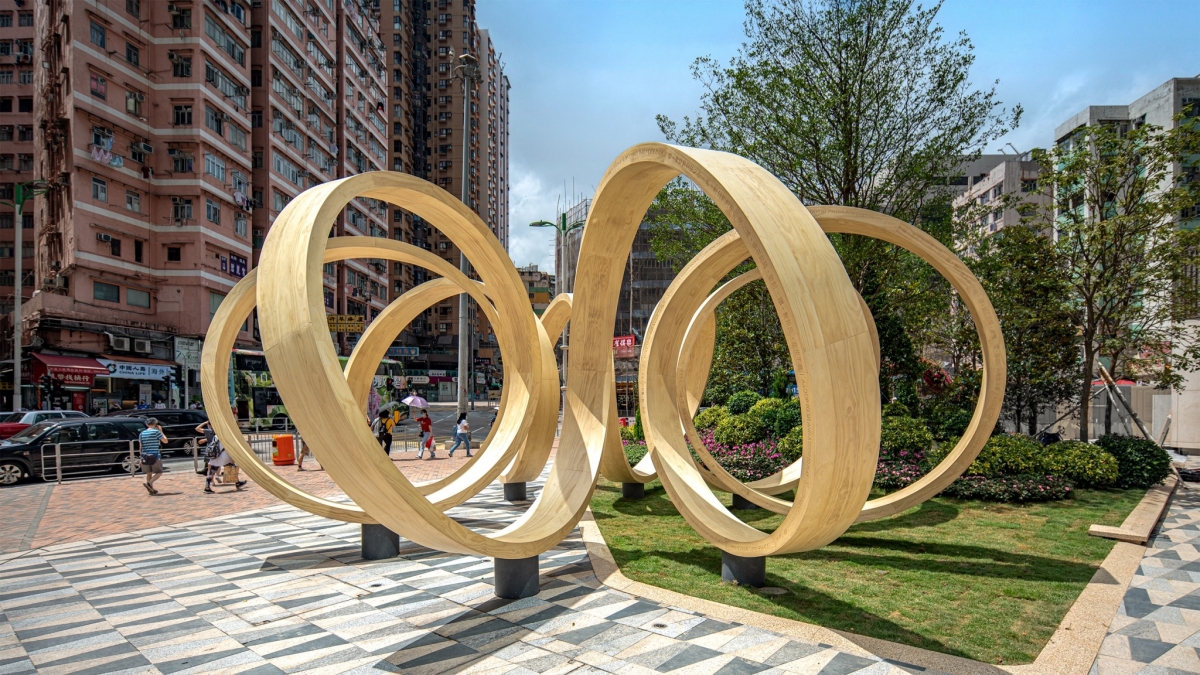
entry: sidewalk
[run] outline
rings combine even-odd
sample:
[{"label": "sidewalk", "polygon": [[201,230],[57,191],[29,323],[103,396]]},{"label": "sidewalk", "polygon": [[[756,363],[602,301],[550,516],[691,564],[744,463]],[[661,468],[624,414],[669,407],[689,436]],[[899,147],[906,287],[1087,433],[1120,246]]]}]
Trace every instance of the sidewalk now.
[{"label": "sidewalk", "polygon": [[[21,484],[0,490],[0,554],[93,537],[191,521],[277,505],[279,500],[250,481],[241,491],[218,487],[217,494],[203,494],[204,477],[186,470],[167,472],[155,483],[160,495],[152,498],[146,491],[141,477],[118,476],[67,481],[59,485],[41,482]],[[415,443],[413,452],[392,451],[393,461],[411,481],[421,482],[446,476],[467,461],[462,452],[450,459],[441,450],[434,460],[416,460]],[[272,467],[274,471],[299,488],[319,497],[337,496],[342,493],[324,471],[308,458],[303,473],[294,466]]]}]

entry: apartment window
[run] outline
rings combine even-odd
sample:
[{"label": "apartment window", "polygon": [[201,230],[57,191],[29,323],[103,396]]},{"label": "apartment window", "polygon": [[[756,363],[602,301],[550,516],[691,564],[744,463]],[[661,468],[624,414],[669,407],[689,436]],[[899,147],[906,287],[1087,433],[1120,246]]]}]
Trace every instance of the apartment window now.
[{"label": "apartment window", "polygon": [[98,46],[102,48],[106,48],[106,28],[95,22],[90,22],[90,41]]},{"label": "apartment window", "polygon": [[12,27],[12,12],[5,12],[0,14],[0,27]]},{"label": "apartment window", "polygon": [[133,65],[139,65],[140,61],[140,55],[138,47],[130,43],[126,42],[125,49],[125,57],[128,62]]},{"label": "apartment window", "polygon": [[129,288],[126,289],[126,303],[131,306],[146,308],[150,307],[150,292]]},{"label": "apartment window", "polygon": [[112,238],[109,242],[110,246],[110,252],[112,256],[117,257],[121,257],[121,239]]},{"label": "apartment window", "polygon": [[242,150],[246,150],[246,133],[236,126],[231,124],[229,132],[229,141],[236,147]]},{"label": "apartment window", "polygon": [[194,173],[194,163],[193,158],[189,155],[178,155],[173,158],[172,166],[175,173]]},{"label": "apartment window", "polygon": [[138,163],[145,164],[146,162],[145,152],[131,145],[129,158],[130,160]]},{"label": "apartment window", "polygon": [[[18,136],[17,141],[33,141],[33,128],[30,126],[17,125]],[[22,111],[26,113],[30,111]]]},{"label": "apartment window", "polygon": [[181,247],[167,247],[167,262],[181,262]]},{"label": "apartment window", "polygon": [[262,45],[262,34],[261,30],[251,30],[251,48],[260,48]]},{"label": "apartment window", "polygon": [[206,213],[206,219],[215,224],[220,224],[221,221],[220,206],[217,202],[207,198],[205,199]]},{"label": "apartment window", "polygon": [[291,197],[277,191],[273,191],[273,208],[277,211],[282,211],[287,205],[291,201]]},{"label": "apartment window", "polygon": [[0,229],[13,229],[14,217],[14,213],[8,212],[10,213],[0,213]]},{"label": "apartment window", "polygon": [[12,50],[13,44],[11,40],[0,40],[0,56],[11,56],[13,52]]},{"label": "apartment window", "polygon": [[255,208],[262,208],[264,204],[264,191],[261,189],[255,189],[253,192],[253,204]]},{"label": "apartment window", "polygon": [[[18,99],[18,112],[33,112],[33,101],[32,97],[23,97]],[[28,139],[32,141],[32,136]]]},{"label": "apartment window", "polygon": [[33,155],[29,154],[20,154],[18,156],[17,171],[33,171]]},{"label": "apartment window", "polygon": [[0,97],[0,113],[11,113],[13,108],[12,107],[12,103],[13,99],[10,97]]},{"label": "apartment window", "polygon": [[18,26],[23,27],[31,27],[34,25],[33,14],[32,12],[18,12]]},{"label": "apartment window", "polygon": [[260,169],[264,167],[264,153],[260,150],[255,150],[252,155],[252,166],[256,169]]},{"label": "apartment window", "polygon": [[92,178],[92,199],[107,203],[107,183],[105,180],[98,178]]},{"label": "apartment window", "polygon": [[135,262],[139,263],[143,262],[143,250],[144,246],[142,241],[138,240],[134,240],[134,254]]},{"label": "apartment window", "polygon": [[215,132],[220,136],[224,136],[223,114],[216,111],[206,105],[205,108],[205,122],[206,126]]},{"label": "apartment window", "polygon": [[262,69],[255,69],[251,71],[251,81],[253,87],[262,87]]},{"label": "apartment window", "polygon": [[10,200],[14,199],[14,183],[0,183],[0,199]]},{"label": "apartment window", "polygon": [[251,128],[261,128],[263,125],[263,116],[261,110],[255,110],[251,112]]},{"label": "apartment window", "polygon": [[0,155],[0,171],[10,171],[14,169],[14,156],[10,154],[6,154],[4,155]]},{"label": "apartment window", "polygon": [[140,18],[140,0],[126,0],[126,12],[136,18]]},{"label": "apartment window", "polygon": [[192,22],[192,10],[189,8],[177,8],[176,12],[172,16],[172,28],[177,29],[186,29],[191,28]]},{"label": "apartment window", "polygon": [[190,77],[192,74],[192,58],[189,56],[184,56],[171,52],[169,58],[172,64],[172,73],[174,77]]},{"label": "apartment window", "polygon": [[235,234],[244,237],[247,235],[247,221],[244,214],[239,213],[235,215],[235,222],[234,224]]},{"label": "apartment window", "polygon": [[130,190],[126,190],[126,194],[125,205],[127,210],[136,213],[141,213],[141,198],[139,193]]},{"label": "apartment window", "polygon": [[13,242],[5,242],[0,245],[0,259],[9,259],[14,258],[15,254]]},{"label": "apartment window", "polygon": [[10,125],[4,125],[0,127],[0,141],[13,141],[13,127]]},{"label": "apartment window", "polygon": [[13,75],[15,71],[8,69],[4,70],[0,70],[0,84],[13,84],[14,82]]},{"label": "apartment window", "polygon": [[98,281],[94,281],[93,299],[116,303],[119,302],[119,286]]},{"label": "apartment window", "polygon": [[[173,216],[176,221],[189,220],[193,218],[193,201],[190,199],[178,199],[173,204]],[[170,255],[168,256],[168,260],[171,260]],[[169,254],[170,249],[167,250]]]},{"label": "apartment window", "polygon": [[205,172],[210,175],[218,179],[220,181],[224,183],[226,171],[226,165],[223,159],[216,155],[209,153],[205,153]]},{"label": "apartment window", "polygon": [[[31,214],[22,214],[22,229],[32,229],[34,216]],[[30,253],[27,252],[33,250],[31,249],[24,249],[27,251],[24,257],[30,257]]]},{"label": "apartment window", "polygon": [[245,174],[237,170],[233,170],[231,173],[231,177],[232,189],[238,192],[245,193],[248,186],[248,179]]},{"label": "apartment window", "polygon": [[173,107],[174,113],[174,126],[192,126],[192,105],[176,105]]},{"label": "apartment window", "polygon": [[209,291],[209,299],[210,319],[214,317],[225,297],[225,295]]},{"label": "apartment window", "polygon": [[126,113],[136,116],[141,117],[142,113],[142,104],[145,99],[145,95],[139,92],[130,91],[126,93]]}]

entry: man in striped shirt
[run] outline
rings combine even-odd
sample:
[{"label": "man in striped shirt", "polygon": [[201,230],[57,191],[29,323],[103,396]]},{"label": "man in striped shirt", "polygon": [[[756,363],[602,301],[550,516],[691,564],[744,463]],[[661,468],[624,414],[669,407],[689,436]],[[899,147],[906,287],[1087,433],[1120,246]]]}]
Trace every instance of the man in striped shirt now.
[{"label": "man in striped shirt", "polygon": [[158,491],[152,485],[163,473],[163,465],[161,455],[161,445],[168,442],[157,419],[152,417],[146,419],[147,428],[138,435],[141,447],[141,467],[148,480],[143,484],[151,495],[157,495]]}]

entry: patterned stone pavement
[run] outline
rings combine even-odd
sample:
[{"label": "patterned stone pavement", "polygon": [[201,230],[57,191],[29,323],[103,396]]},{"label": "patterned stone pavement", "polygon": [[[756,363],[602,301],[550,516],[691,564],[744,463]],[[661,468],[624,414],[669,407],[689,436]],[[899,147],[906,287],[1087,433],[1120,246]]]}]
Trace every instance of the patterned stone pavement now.
[{"label": "patterned stone pavement", "polygon": [[[359,557],[359,526],[329,521],[283,505],[0,556],[0,673],[364,673],[368,672],[508,674],[613,673],[763,674],[886,675],[929,672],[921,668],[842,653],[823,644],[809,644],[753,627],[727,623],[599,586],[578,532],[541,558],[542,590],[537,597],[516,601],[499,600],[493,596],[491,559],[444,554],[405,542],[399,559],[368,562]],[[504,502],[497,484],[450,514],[471,527],[487,531],[511,523],[524,509]]]},{"label": "patterned stone pavement", "polygon": [[1092,675],[1175,675],[1185,673],[1200,673],[1200,484],[1181,484],[1158,531],[1150,543],[1105,639],[1091,671]]}]

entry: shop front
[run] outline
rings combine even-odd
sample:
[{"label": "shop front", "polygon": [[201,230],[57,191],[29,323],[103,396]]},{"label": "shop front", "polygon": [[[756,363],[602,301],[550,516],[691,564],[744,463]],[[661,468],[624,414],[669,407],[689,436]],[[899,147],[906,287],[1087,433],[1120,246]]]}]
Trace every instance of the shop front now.
[{"label": "shop front", "polygon": [[36,405],[40,409],[55,409],[89,411],[89,396],[98,377],[108,374],[108,370],[95,359],[82,357],[53,354],[33,353],[27,370],[29,383],[34,387],[37,399]]},{"label": "shop front", "polygon": [[91,413],[99,414],[118,409],[143,409],[159,407],[178,408],[178,394],[175,363],[155,359],[136,359],[122,356],[111,359],[101,358],[96,360],[104,368],[105,374],[95,378],[95,386],[92,390]]}]

